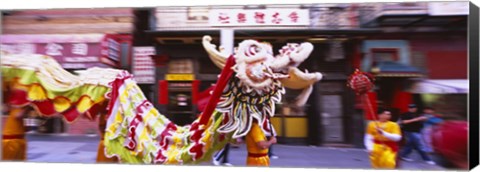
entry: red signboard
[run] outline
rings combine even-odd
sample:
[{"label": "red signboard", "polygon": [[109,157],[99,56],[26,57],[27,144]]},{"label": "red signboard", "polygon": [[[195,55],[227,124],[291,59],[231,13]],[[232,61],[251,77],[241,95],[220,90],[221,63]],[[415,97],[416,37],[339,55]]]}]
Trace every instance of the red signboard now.
[{"label": "red signboard", "polygon": [[[14,54],[41,54],[50,56],[54,58],[66,69],[74,69],[96,67],[118,67],[119,56],[120,52],[118,43],[115,44],[113,39],[110,38],[112,43],[104,42],[105,35],[84,35],[88,38],[83,38],[81,34],[79,35],[32,35],[28,36],[24,35],[2,35],[1,46],[2,51]],[[111,51],[111,53],[103,53],[105,49]]]}]

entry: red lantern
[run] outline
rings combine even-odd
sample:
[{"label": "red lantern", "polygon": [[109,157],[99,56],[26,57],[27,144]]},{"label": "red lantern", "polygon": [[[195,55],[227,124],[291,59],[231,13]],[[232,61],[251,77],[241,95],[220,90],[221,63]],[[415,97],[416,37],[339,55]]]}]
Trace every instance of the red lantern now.
[{"label": "red lantern", "polygon": [[357,69],[356,69],[354,73],[350,76],[347,82],[347,86],[349,87],[358,94],[364,94],[371,90],[374,86],[373,82],[374,80],[374,78],[370,75],[368,73],[362,72]]},{"label": "red lantern", "polygon": [[371,103],[370,96],[367,94],[374,86],[373,82],[374,80],[373,76],[372,76],[367,73],[359,71],[361,70],[356,69],[354,73],[348,78],[347,82],[347,86],[351,88],[358,95],[363,99],[363,103],[365,111],[365,118],[367,119],[371,119],[376,120],[376,116],[373,114],[376,114],[376,105]]}]

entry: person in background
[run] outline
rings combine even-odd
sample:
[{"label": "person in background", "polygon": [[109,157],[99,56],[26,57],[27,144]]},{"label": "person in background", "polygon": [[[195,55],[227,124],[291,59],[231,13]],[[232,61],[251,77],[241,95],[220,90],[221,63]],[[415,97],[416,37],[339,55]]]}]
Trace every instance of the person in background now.
[{"label": "person in background", "polygon": [[426,163],[433,165],[435,164],[429,156],[425,151],[425,147],[423,144],[422,138],[421,131],[423,127],[423,123],[428,119],[426,117],[422,116],[417,112],[418,110],[416,104],[410,104],[408,107],[408,112],[401,115],[400,123],[402,124],[402,128],[406,142],[403,149],[400,153],[400,156],[402,160],[411,162],[414,161],[407,156],[415,149]]},{"label": "person in background", "polygon": [[435,110],[433,108],[429,107],[425,107],[423,111],[424,113],[424,117],[428,118],[427,119],[424,123],[424,128],[422,129],[422,133],[423,139],[425,146],[425,151],[428,153],[433,153],[432,144],[432,140],[431,136],[432,130],[434,126],[439,124],[443,122],[443,121],[438,114],[435,114]]},{"label": "person in background", "polygon": [[378,169],[394,169],[398,166],[397,159],[397,155],[399,147],[398,143],[401,139],[401,133],[399,125],[397,123],[390,121],[391,117],[391,112],[387,110],[380,110],[378,114],[378,121],[373,121],[368,124],[364,140],[365,147],[366,147],[369,153],[369,156],[372,167]]},{"label": "person in background", "polygon": [[213,164],[217,166],[222,165],[222,164],[226,166],[231,166],[233,165],[229,163],[228,159],[228,155],[230,148],[230,143],[227,143],[224,148],[215,154],[213,158]]}]

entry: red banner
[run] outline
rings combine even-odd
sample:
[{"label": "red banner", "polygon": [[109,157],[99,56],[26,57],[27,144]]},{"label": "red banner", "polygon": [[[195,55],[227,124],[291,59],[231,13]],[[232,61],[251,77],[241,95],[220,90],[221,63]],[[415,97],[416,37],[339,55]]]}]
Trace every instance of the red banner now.
[{"label": "red banner", "polygon": [[412,103],[413,101],[412,94],[408,92],[403,92],[399,91],[398,93],[397,91],[394,97],[394,102],[392,106],[393,108],[397,108],[400,109],[400,113],[403,113],[408,112],[408,105]]},{"label": "red banner", "polygon": [[168,103],[168,81],[164,80],[161,80],[159,81],[158,82],[159,87],[158,90],[159,88],[158,95],[159,93],[158,98],[158,103],[162,105],[167,105]]}]

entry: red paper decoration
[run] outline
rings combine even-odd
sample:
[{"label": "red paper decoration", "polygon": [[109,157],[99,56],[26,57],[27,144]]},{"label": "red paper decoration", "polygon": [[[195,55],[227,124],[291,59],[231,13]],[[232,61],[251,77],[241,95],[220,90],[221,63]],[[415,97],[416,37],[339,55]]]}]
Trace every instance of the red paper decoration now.
[{"label": "red paper decoration", "polygon": [[356,69],[354,73],[350,76],[347,82],[347,86],[349,87],[358,94],[364,94],[371,90],[374,86],[373,82],[374,80],[374,78],[370,75],[364,72],[362,72],[357,69]]}]

